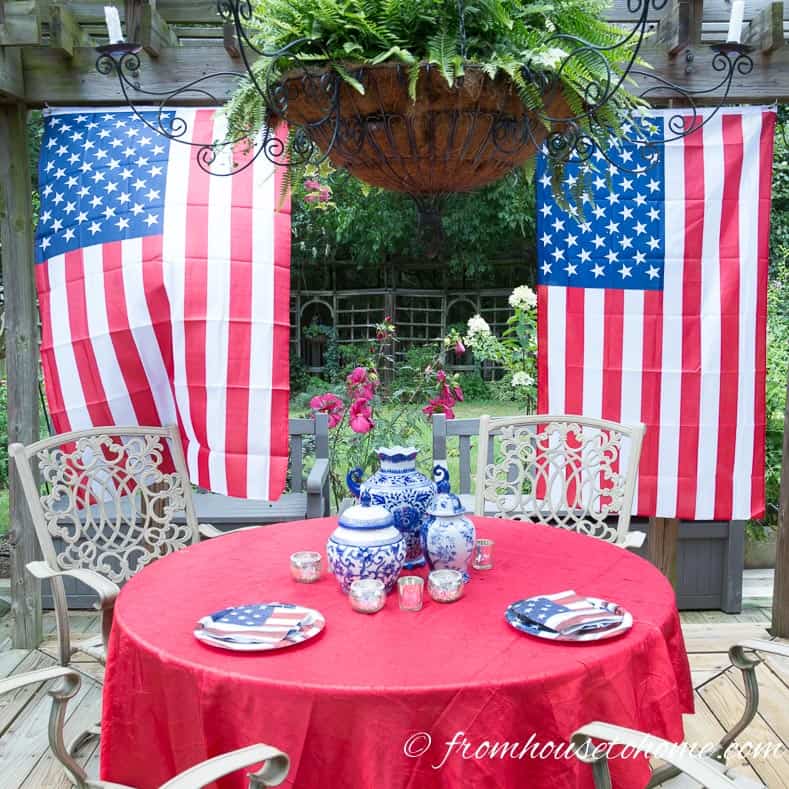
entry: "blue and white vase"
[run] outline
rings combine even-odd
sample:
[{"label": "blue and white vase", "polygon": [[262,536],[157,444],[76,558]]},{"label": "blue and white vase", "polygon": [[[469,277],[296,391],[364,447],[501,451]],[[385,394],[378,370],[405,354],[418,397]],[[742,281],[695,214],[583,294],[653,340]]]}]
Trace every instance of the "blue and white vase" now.
[{"label": "blue and white vase", "polygon": [[384,507],[371,505],[370,494],[365,492],[361,495],[361,503],[346,509],[339,518],[338,526],[329,538],[327,544],[327,555],[330,569],[335,576],[343,592],[348,593],[353,582],[362,579],[376,579],[382,581],[387,592],[391,591],[402,569],[406,553],[405,540],[393,524],[392,514]]},{"label": "blue and white vase", "polygon": [[373,504],[381,505],[393,514],[395,527],[403,534],[406,544],[405,568],[411,569],[425,565],[420,534],[426,515],[427,507],[435,495],[436,487],[426,476],[416,470],[416,459],[418,451],[415,447],[395,447],[377,449],[380,469],[366,480],[362,482],[362,469],[351,469],[346,478],[349,489],[357,499],[363,491],[369,491]]},{"label": "blue and white vase", "polygon": [[431,569],[452,569],[462,573],[464,582],[469,582],[468,565],[472,557],[475,541],[475,527],[472,521],[463,516],[466,511],[458,496],[450,492],[449,471],[444,467],[436,464],[433,474],[437,484],[437,493],[427,510],[427,519],[422,529],[423,549]]}]

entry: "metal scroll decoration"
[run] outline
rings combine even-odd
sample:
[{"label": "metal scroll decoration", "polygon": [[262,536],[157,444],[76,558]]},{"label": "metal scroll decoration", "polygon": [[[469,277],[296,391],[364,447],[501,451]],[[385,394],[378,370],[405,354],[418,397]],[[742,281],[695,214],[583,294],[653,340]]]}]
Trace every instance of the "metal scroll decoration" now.
[{"label": "metal scroll decoration", "polygon": [[[714,45],[711,66],[720,79],[708,88],[692,90],[638,67],[639,53],[648,29],[648,15],[663,9],[669,0],[628,0],[628,10],[638,18],[631,30],[609,47],[596,46],[576,36],[556,33],[545,44],[562,48],[568,55],[551,71],[525,69],[525,76],[540,87],[545,105],[542,111],[528,111],[503,76],[492,80],[468,63],[465,75],[450,89],[436,68],[424,63],[420,83],[429,85],[413,103],[408,96],[408,75],[403,65],[390,63],[352,69],[350,73],[366,87],[360,96],[334,69],[301,69],[272,82],[251,67],[259,56],[274,62],[305,41],[297,39],[279,51],[264,51],[254,44],[247,30],[255,15],[250,0],[219,0],[217,7],[222,20],[233,25],[244,71],[209,74],[168,91],[150,91],[141,85],[140,46],[123,42],[98,47],[97,71],[116,75],[125,101],[149,128],[173,141],[196,147],[198,165],[213,175],[231,175],[250,165],[260,154],[277,165],[300,165],[328,160],[370,184],[410,194],[420,202],[435,195],[472,190],[502,177],[542,148],[553,162],[585,161],[598,151],[605,157],[612,136],[637,146],[642,153],[635,170],[649,168],[655,147],[683,137],[699,129],[725,105],[735,76],[747,76],[754,66],[747,46],[737,43]],[[231,153],[247,136],[211,141],[192,140],[187,122],[171,109],[191,100],[219,104],[208,88],[215,79],[249,79],[261,97],[268,122],[254,142],[253,150],[239,163]],[[599,121],[601,109],[615,102],[628,77],[642,83],[641,99],[675,100],[683,108],[666,120],[664,136],[641,135],[637,124],[629,132],[609,128]],[[598,60],[605,78],[585,86],[582,112],[574,115],[563,99],[560,78],[572,60]],[[629,59],[615,72],[604,54],[625,46],[630,47]],[[464,0],[458,0],[460,52],[465,55]],[[721,99],[707,112],[701,113],[698,102],[717,94]],[[283,120],[290,128],[288,144],[273,130]],[[158,104],[158,113],[143,112],[138,105]]]}]

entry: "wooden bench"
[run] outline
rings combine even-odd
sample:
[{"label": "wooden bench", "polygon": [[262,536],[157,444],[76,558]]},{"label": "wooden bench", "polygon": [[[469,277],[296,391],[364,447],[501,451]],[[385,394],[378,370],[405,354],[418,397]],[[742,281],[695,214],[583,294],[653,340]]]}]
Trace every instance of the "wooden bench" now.
[{"label": "wooden bench", "polygon": [[[298,520],[328,516],[330,512],[329,472],[330,468],[328,416],[324,414],[317,414],[315,419],[289,419],[290,455],[289,488],[277,501],[271,502],[235,498],[207,492],[198,492],[193,495],[198,522],[211,524],[222,530],[230,530],[242,526]],[[313,449],[315,461],[307,474],[307,467],[308,449]]]},{"label": "wooden bench", "polygon": [[[475,498],[472,486],[472,458],[476,459],[479,430],[479,419],[475,418],[452,419],[448,420],[444,414],[435,414],[432,418],[433,463],[448,460],[450,449],[448,441],[457,438],[458,452],[459,474],[450,479],[452,492],[457,494],[469,512],[474,512]],[[489,447],[488,462],[493,462],[493,443]],[[489,502],[485,508],[492,511],[493,505]]]}]

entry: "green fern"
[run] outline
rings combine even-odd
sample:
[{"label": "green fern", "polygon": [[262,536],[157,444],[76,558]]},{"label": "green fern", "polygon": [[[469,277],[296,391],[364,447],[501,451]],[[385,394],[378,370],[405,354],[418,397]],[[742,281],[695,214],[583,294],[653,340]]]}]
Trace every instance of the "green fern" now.
[{"label": "green fern", "polygon": [[[609,75],[615,85],[622,75],[622,65],[632,58],[632,45],[617,46],[624,33],[601,17],[608,0],[468,0],[463,10],[464,42],[460,39],[457,0],[252,0],[253,18],[248,30],[256,47],[270,53],[290,47],[276,62],[262,57],[252,68],[261,85],[273,86],[287,70],[326,63],[359,93],[364,87],[353,74],[357,65],[397,62],[408,66],[408,94],[416,101],[419,90],[420,64],[434,64],[451,87],[470,63],[479,67],[492,80],[502,72],[510,78],[526,107],[540,114],[544,108],[544,95],[530,76],[536,71],[556,73],[555,48],[564,49],[564,63],[558,75],[565,98],[574,115],[584,116],[590,83],[602,94]],[[237,136],[252,135],[267,121],[261,96],[248,79],[242,83],[226,106],[231,133]],[[581,131],[590,132],[594,127],[615,128],[622,110],[644,104],[626,90],[620,90],[591,117],[580,117]],[[612,48],[597,55],[579,48],[569,39],[555,40],[556,33],[579,37],[597,46]]]}]

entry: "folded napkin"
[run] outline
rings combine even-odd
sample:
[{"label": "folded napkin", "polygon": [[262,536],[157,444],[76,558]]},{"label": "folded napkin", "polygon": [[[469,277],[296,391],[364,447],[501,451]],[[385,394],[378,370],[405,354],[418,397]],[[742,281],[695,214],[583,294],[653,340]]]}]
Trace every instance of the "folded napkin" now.
[{"label": "folded napkin", "polygon": [[514,604],[511,609],[518,619],[564,636],[613,628],[622,624],[625,612],[617,605],[607,601],[579,596],[572,589],[558,593],[533,597]]},{"label": "folded napkin", "polygon": [[301,641],[306,637],[305,632],[314,622],[315,617],[311,611],[295,605],[278,603],[267,603],[238,606],[226,609],[202,618],[199,622],[203,631],[213,639],[234,643],[265,643],[274,644],[284,640],[291,641]]}]

